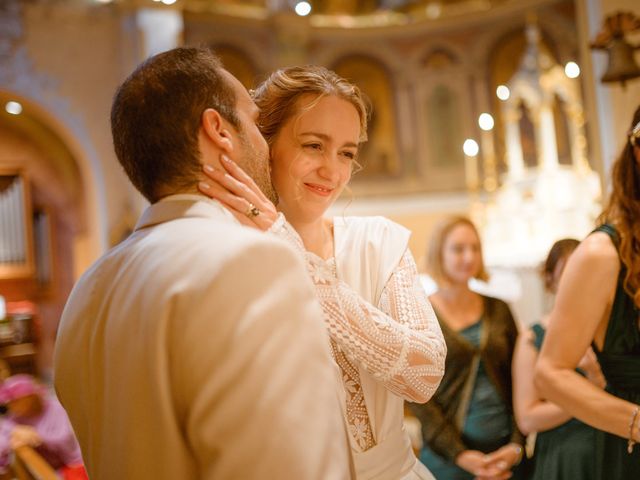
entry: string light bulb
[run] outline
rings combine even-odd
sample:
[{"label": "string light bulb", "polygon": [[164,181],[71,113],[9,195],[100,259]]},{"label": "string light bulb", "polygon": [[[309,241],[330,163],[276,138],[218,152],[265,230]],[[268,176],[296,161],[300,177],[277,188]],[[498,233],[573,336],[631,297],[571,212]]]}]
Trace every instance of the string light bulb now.
[{"label": "string light bulb", "polygon": [[572,61],[569,61],[565,66],[565,73],[567,77],[572,79],[577,78],[580,74],[580,68],[578,64]]},{"label": "string light bulb", "polygon": [[475,140],[471,139],[466,139],[463,145],[463,150],[464,154],[470,157],[474,157],[478,155],[479,151],[479,146],[477,142]]},{"label": "string light bulb", "polygon": [[22,113],[23,109],[22,105],[18,102],[14,101],[10,101],[6,103],[5,108],[6,112],[13,115],[18,115]]},{"label": "string light bulb", "polygon": [[505,85],[499,85],[496,90],[496,94],[499,99],[503,101],[504,101],[508,100],[510,96],[510,92],[509,88]]},{"label": "string light bulb", "polygon": [[309,2],[304,1],[300,1],[295,5],[294,9],[297,15],[302,16],[306,16],[311,12],[312,8]]},{"label": "string light bulb", "polygon": [[485,131],[489,131],[493,129],[494,127],[494,120],[492,116],[488,113],[483,113],[479,116],[478,123],[480,128]]}]

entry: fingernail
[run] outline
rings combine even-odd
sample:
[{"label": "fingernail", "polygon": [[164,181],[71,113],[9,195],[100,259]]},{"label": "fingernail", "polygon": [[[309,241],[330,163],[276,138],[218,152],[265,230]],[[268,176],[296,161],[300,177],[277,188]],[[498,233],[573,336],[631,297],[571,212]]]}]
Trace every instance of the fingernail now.
[{"label": "fingernail", "polygon": [[199,188],[206,190],[210,189],[210,185],[207,183],[203,182],[199,182]]},{"label": "fingernail", "polygon": [[204,170],[208,172],[214,172],[215,170],[212,166],[208,164],[204,164]]},{"label": "fingernail", "polygon": [[228,156],[224,155],[222,155],[221,158],[223,161],[229,164],[232,164],[233,162]]}]

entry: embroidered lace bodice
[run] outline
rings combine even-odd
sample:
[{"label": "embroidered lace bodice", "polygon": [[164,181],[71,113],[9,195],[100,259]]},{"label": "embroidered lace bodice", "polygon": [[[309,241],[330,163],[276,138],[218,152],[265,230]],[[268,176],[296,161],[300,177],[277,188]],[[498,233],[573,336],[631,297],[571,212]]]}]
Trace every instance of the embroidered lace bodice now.
[{"label": "embroidered lace bodice", "polygon": [[383,290],[378,307],[364,300],[348,285],[337,277],[335,259],[324,260],[312,253],[305,250],[301,238],[281,214],[269,230],[292,244],[304,257],[306,266],[315,286],[317,295],[325,314],[325,320],[331,340],[334,356],[343,374],[343,381],[347,395],[347,418],[352,436],[363,451],[376,445],[366,408],[357,366],[362,368],[392,392],[409,401],[424,402],[431,398],[438,386],[443,375],[446,349],[436,317],[419,282],[417,268],[410,251],[407,249]]}]

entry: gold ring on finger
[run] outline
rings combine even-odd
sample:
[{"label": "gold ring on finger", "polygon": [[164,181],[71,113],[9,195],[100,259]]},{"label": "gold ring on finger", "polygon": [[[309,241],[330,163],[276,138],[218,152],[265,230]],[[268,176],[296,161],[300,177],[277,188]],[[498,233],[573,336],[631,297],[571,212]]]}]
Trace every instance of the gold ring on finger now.
[{"label": "gold ring on finger", "polygon": [[245,214],[249,219],[256,217],[261,213],[259,209],[254,205],[250,202],[248,208]]}]

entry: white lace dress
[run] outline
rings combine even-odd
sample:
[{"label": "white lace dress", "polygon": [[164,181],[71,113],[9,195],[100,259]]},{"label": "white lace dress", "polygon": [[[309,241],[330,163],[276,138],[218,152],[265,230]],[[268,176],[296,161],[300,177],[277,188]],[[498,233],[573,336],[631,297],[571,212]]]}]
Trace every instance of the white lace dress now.
[{"label": "white lace dress", "polygon": [[379,479],[430,479],[434,478],[414,456],[409,438],[403,428],[403,403],[405,399],[416,402],[427,402],[435,392],[443,375],[446,347],[438,322],[419,282],[417,268],[408,247],[410,231],[382,217],[338,217],[334,219],[335,257],[326,261],[305,250],[298,235],[281,215],[270,230],[294,245],[303,254],[324,311],[334,356],[340,370],[342,387],[340,391],[345,405],[345,413],[358,480]]}]

